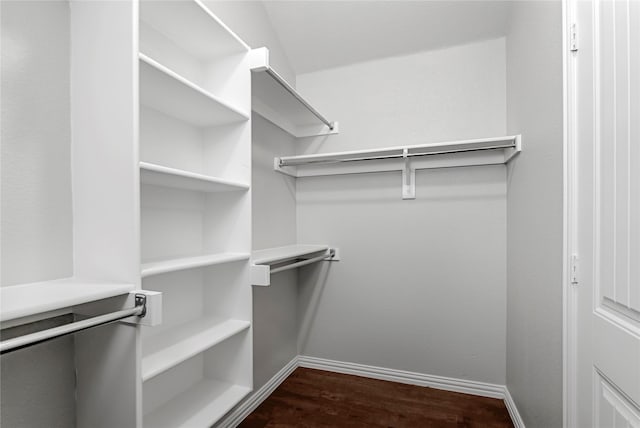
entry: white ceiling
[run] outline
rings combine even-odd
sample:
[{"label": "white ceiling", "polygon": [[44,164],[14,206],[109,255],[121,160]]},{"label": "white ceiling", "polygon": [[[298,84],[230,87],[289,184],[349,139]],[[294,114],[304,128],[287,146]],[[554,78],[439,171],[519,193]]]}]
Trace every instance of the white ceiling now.
[{"label": "white ceiling", "polygon": [[293,68],[298,74],[380,58],[433,49],[503,36],[506,32],[509,1],[464,1],[454,0],[434,1],[430,0],[412,1],[399,0],[385,1],[372,0],[348,1],[325,0],[305,1],[287,1],[265,0],[264,5]]}]

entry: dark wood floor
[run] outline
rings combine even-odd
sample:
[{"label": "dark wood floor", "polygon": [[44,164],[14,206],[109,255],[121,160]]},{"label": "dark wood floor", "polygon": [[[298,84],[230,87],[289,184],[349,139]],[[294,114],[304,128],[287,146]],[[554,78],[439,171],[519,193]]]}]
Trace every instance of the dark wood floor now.
[{"label": "dark wood floor", "polygon": [[502,400],[445,391],[312,369],[298,368],[252,413],[240,424],[240,428],[315,427],[436,427],[514,427]]}]

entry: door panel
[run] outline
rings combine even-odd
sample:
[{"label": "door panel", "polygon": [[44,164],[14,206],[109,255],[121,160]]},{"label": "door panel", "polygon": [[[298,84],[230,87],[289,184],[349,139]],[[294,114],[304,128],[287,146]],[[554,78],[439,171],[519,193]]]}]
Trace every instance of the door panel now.
[{"label": "door panel", "polygon": [[596,393],[596,416],[597,426],[601,427],[624,428],[640,428],[640,414],[637,409],[608,382],[600,373],[595,372],[597,386]]},{"label": "door panel", "polygon": [[574,141],[576,177],[570,185],[578,200],[572,219],[577,222],[573,250],[584,263],[581,277],[576,287],[577,317],[576,323],[577,351],[573,367],[577,370],[575,385],[577,419],[573,419],[573,425],[580,427],[640,427],[640,22],[640,0],[571,0],[579,35],[579,50],[571,59],[575,68],[574,101],[569,108],[574,110],[576,137]]}]

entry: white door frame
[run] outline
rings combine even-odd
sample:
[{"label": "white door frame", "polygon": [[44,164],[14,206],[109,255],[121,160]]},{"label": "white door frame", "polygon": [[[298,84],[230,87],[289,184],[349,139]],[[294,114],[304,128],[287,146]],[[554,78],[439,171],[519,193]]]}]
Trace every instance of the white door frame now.
[{"label": "white door frame", "polygon": [[578,275],[578,261],[573,259],[576,249],[577,210],[576,203],[576,186],[577,182],[576,171],[577,155],[576,150],[577,120],[575,52],[571,48],[572,39],[571,34],[575,29],[576,15],[576,0],[562,0],[563,18],[563,125],[564,140],[563,153],[563,283],[563,426],[567,428],[576,426],[577,416],[577,340],[577,304],[576,289],[577,285],[573,284],[574,276]]}]

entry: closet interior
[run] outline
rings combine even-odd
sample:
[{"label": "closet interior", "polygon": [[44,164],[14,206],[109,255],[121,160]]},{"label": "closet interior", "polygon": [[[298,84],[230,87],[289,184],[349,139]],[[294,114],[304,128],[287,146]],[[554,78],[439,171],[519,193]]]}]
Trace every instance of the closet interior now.
[{"label": "closet interior", "polygon": [[[501,2],[486,2],[490,14],[499,14],[503,27],[439,46],[300,72],[288,62],[279,34],[278,23],[286,14],[287,2],[225,2],[202,0],[53,1],[36,2],[2,1],[2,103],[15,113],[2,113],[2,282],[0,302],[3,341],[107,314],[144,305],[146,313],[15,351],[2,349],[2,425],[102,427],[186,427],[235,426],[299,365],[507,399],[509,339],[519,333],[508,326],[508,289],[515,277],[507,258],[523,256],[508,241],[522,220],[513,217],[513,230],[506,225],[512,205],[536,203],[540,190],[518,184],[536,161],[550,162],[561,149],[539,140],[558,142],[525,121],[527,75],[512,67],[509,56],[521,49],[519,35],[508,31],[522,19]],[[557,165],[552,161],[546,172],[556,179]],[[32,396],[49,403],[34,407]],[[557,407],[551,406],[549,418],[558,418]],[[545,11],[559,20],[555,6]]]}]

